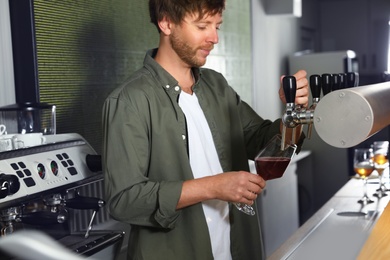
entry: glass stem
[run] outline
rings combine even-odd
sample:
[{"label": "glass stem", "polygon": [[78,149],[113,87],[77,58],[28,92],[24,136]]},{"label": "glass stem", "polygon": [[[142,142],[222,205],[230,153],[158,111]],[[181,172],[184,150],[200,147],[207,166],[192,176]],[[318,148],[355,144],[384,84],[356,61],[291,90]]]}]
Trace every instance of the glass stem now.
[{"label": "glass stem", "polygon": [[364,184],[364,199],[366,200],[368,198],[367,191],[367,177],[363,179],[364,183],[363,186]]}]

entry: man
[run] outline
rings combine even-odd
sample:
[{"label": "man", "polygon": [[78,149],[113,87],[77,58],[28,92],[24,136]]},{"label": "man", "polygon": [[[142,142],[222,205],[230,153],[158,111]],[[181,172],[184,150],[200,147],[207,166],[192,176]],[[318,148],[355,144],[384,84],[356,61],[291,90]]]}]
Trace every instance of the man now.
[{"label": "man", "polygon": [[[143,68],[134,73],[122,86],[109,95],[105,103],[103,113],[104,129],[103,159],[105,178],[105,190],[110,214],[117,220],[131,224],[128,252],[128,259],[192,259],[196,260],[219,259],[262,259],[263,253],[259,224],[256,216],[249,216],[237,210],[232,203],[244,203],[251,206],[265,186],[265,181],[258,175],[249,173],[248,159],[253,159],[262,146],[275,135],[280,133],[281,120],[273,122],[261,118],[246,104],[228,84],[222,75],[212,70],[200,68],[218,40],[218,30],[222,23],[222,13],[225,7],[225,0],[174,1],[166,0],[149,0],[151,21],[157,26],[160,36],[159,49],[150,50],[146,55]],[[305,71],[296,73],[297,83],[296,102],[304,106],[308,104],[308,85]],[[282,89],[279,96],[285,102]]]}]

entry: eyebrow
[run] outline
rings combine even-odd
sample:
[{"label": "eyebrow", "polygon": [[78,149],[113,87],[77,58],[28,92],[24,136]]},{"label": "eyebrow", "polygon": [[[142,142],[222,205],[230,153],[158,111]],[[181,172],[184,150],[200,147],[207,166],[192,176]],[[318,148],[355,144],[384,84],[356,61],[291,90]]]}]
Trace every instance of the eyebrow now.
[{"label": "eyebrow", "polygon": [[[212,24],[212,22],[207,20],[196,20],[192,22],[195,23],[201,23],[208,24]],[[221,25],[223,23],[222,19],[221,21],[217,22],[217,25]]]}]

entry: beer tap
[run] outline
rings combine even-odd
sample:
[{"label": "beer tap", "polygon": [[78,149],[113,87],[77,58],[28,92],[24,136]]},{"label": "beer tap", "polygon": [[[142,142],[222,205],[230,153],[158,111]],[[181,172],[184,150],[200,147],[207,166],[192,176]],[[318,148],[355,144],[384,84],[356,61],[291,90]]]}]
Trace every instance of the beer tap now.
[{"label": "beer tap", "polygon": [[308,123],[307,138],[310,139],[311,137],[313,125],[313,121],[314,111],[317,105],[320,100],[321,90],[322,83],[320,75],[315,74],[310,76],[309,82],[312,95],[312,104],[309,109],[310,115],[310,120]]},{"label": "beer tap", "polygon": [[283,150],[286,144],[287,136],[288,132],[287,131],[288,128],[292,128],[292,135],[291,142],[296,143],[296,126],[307,124],[308,125],[307,134],[307,138],[310,139],[312,132],[314,116],[314,112],[320,100],[321,88],[324,96],[331,92],[346,88],[354,87],[358,86],[358,73],[352,72],[333,74],[325,73],[320,76],[316,74],[310,76],[309,82],[312,95],[312,104],[308,109],[295,104],[296,88],[296,80],[294,76],[285,76],[282,81],[286,102],[286,108],[282,118],[283,125],[282,132],[282,142],[281,149]]},{"label": "beer tap", "polygon": [[282,140],[281,149],[284,150],[285,144],[286,142],[287,128],[295,128],[298,124],[295,107],[296,85],[296,80],[294,76],[285,76],[282,81],[283,87],[284,92],[286,100],[286,108],[284,113],[282,117],[283,126],[282,133]]},{"label": "beer tap", "polygon": [[347,81],[346,83],[347,79],[347,74],[345,73],[341,73],[339,74],[340,76],[340,89],[345,89],[347,86]]},{"label": "beer tap", "polygon": [[347,88],[356,87],[359,85],[359,77],[358,73],[354,72],[348,72],[347,75],[346,82],[346,86]]},{"label": "beer tap", "polygon": [[292,128],[292,137],[291,139],[292,143],[296,143],[296,128],[298,125],[307,124],[308,128],[307,136],[310,140],[312,130],[312,126],[315,108],[319,102],[321,89],[321,76],[317,75],[312,75],[310,78],[310,85],[312,93],[313,100],[312,101],[312,105],[307,109],[295,104],[296,88],[296,80],[294,76],[285,76],[282,81],[284,91],[286,100],[286,108],[284,113],[282,117],[283,126],[282,133],[282,142],[281,149],[284,149],[286,141],[287,128]]},{"label": "beer tap", "polygon": [[332,91],[332,75],[327,73],[323,74],[322,73],[321,79],[322,77],[322,91],[324,96]]},{"label": "beer tap", "polygon": [[340,74],[332,74],[332,88],[331,86],[332,91],[338,90],[341,89],[341,78]]},{"label": "beer tap", "polygon": [[335,91],[341,89],[349,88],[358,86],[358,73],[354,72],[347,72],[349,73],[330,74],[328,73],[322,74],[322,86],[323,94],[324,96],[333,91]]}]

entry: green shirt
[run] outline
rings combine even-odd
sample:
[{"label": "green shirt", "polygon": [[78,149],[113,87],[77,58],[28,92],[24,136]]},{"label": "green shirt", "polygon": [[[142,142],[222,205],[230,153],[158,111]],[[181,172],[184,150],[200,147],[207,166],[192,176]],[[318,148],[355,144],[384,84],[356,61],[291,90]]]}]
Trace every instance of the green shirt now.
[{"label": "green shirt", "polygon": [[[143,67],[132,75],[123,85],[112,92],[106,100],[103,110],[103,167],[105,178],[105,193],[108,209],[113,219],[131,224],[128,252],[128,259],[137,259],[202,260],[213,259],[209,234],[201,203],[176,211],[176,206],[180,196],[183,182],[193,178],[188,156],[188,143],[185,117],[178,104],[178,99],[181,89],[176,80],[155,61],[152,56],[157,50],[151,50],[146,55]],[[242,170],[249,171],[248,159],[253,159],[262,146],[275,135],[279,133],[280,119],[273,122],[260,118],[238,95],[228,84],[222,75],[210,69],[193,69],[196,80],[193,90],[197,96],[210,128],[222,168],[224,172]],[[231,237],[231,252],[234,260],[262,259],[263,251],[258,216],[249,216],[239,211],[230,204]]]}]

